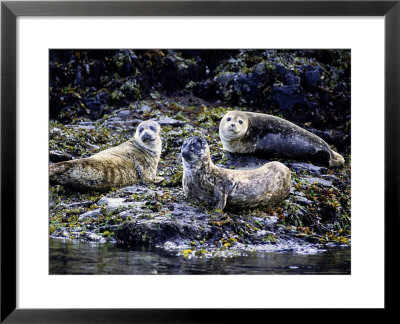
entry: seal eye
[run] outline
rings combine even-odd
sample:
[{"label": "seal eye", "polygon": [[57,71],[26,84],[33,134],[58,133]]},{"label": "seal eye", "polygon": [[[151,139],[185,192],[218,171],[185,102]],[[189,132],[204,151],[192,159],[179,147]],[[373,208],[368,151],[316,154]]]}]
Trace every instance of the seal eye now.
[{"label": "seal eye", "polygon": [[155,133],[156,132],[156,128],[154,126],[150,126],[150,130],[154,132]]},{"label": "seal eye", "polygon": [[231,118],[229,117],[228,116],[227,121],[231,121]]},{"label": "seal eye", "polygon": [[241,120],[239,120],[239,124],[243,124],[243,121]]},{"label": "seal eye", "polygon": [[145,128],[141,127],[139,129],[139,133],[142,133],[144,129]]}]

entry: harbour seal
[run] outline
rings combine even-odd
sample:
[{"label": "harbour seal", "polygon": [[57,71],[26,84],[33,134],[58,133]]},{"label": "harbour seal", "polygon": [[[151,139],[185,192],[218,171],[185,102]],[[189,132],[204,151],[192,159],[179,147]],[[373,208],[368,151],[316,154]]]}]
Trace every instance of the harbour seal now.
[{"label": "harbour seal", "polygon": [[237,111],[230,111],[221,120],[219,128],[219,133],[223,147],[226,151],[234,153],[255,154],[263,156],[267,158],[285,158],[307,160],[316,163],[331,167],[341,166],[344,162],[344,158],[339,154],[331,149],[325,141],[316,135],[288,121],[281,118],[265,114]]},{"label": "harbour seal", "polygon": [[98,191],[107,191],[113,188],[117,188],[127,186],[139,181],[144,181],[158,183],[164,178],[156,176],[157,167],[160,159],[161,149],[160,125],[154,121],[144,121],[139,124],[133,138],[115,147],[107,149],[87,158],[83,158],[54,164],[50,166],[50,181],[67,186],[73,189],[85,191],[89,190]]},{"label": "harbour seal", "polygon": [[291,174],[289,169],[280,162],[270,162],[259,168],[250,170],[234,170],[226,169],[215,166],[211,160],[209,148],[206,140],[201,137],[191,137],[185,141],[181,149],[183,164],[183,191],[188,196],[207,203],[214,208],[223,209],[227,206],[229,207],[250,208],[269,205],[279,202],[289,194],[291,185]]}]

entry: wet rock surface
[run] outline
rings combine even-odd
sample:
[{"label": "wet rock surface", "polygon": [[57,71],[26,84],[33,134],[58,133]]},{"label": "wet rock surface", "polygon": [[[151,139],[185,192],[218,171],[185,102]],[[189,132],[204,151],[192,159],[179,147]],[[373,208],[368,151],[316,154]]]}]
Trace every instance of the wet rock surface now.
[{"label": "wet rock surface", "polygon": [[[347,73],[345,68],[339,70],[339,54],[329,54],[337,58],[325,58],[323,54],[302,52],[297,57],[290,53],[257,53],[251,58],[235,51],[216,54],[212,61],[206,61],[203,54],[173,51],[127,52],[110,52],[111,61],[95,53],[86,56],[68,51],[53,56],[51,62],[51,116],[49,137],[50,163],[90,156],[99,151],[118,145],[133,136],[137,125],[141,120],[154,119],[162,125],[163,148],[157,174],[166,179],[158,185],[139,183],[105,193],[72,191],[60,185],[50,187],[49,207],[50,211],[49,226],[50,236],[99,242],[117,242],[131,247],[150,246],[176,251],[184,257],[225,255],[241,250],[315,252],[329,245],[349,245],[351,236],[350,197],[350,179],[351,161],[349,141],[350,135],[350,108],[345,98],[341,105],[331,102],[337,111],[327,110],[319,114],[323,101],[314,98],[320,108],[314,110],[314,117],[309,118],[310,107],[299,116],[295,110],[313,101],[309,99],[327,85],[324,76],[336,69]],[[185,198],[182,191],[182,169],[180,149],[185,138],[196,135],[204,136],[209,145],[213,162],[218,166],[235,169],[256,168],[270,161],[258,157],[224,152],[218,134],[219,120],[230,109],[242,109],[275,114],[297,123],[318,135],[325,134],[325,140],[345,158],[345,165],[334,170],[302,161],[279,160],[292,171],[292,188],[288,197],[277,206],[248,210],[212,210]],[[283,87],[292,94],[286,94],[267,109],[259,110],[249,102],[257,103],[260,98],[276,98]],[[195,95],[203,81],[208,79],[210,89],[218,91],[200,98]],[[175,76],[173,86],[166,86],[165,76],[155,74],[155,68]],[[338,84],[330,86],[327,91],[340,97],[348,90],[337,90]],[[87,110],[71,109],[75,102],[83,102]],[[231,97],[222,95],[223,89],[232,89]],[[109,72],[103,81],[95,80],[105,71]],[[144,72],[149,61],[156,66]],[[269,83],[277,78],[282,81],[279,85]],[[303,102],[300,106],[289,103],[293,101]],[[92,101],[84,99],[93,92]],[[116,70],[119,74],[116,78],[110,71]],[[320,117],[326,120],[322,129]],[[67,77],[62,75],[67,71],[72,74]],[[124,96],[118,97],[116,91],[120,91]],[[61,94],[65,103],[60,106]],[[140,74],[133,73],[137,67]],[[69,79],[70,87],[64,85]]]}]

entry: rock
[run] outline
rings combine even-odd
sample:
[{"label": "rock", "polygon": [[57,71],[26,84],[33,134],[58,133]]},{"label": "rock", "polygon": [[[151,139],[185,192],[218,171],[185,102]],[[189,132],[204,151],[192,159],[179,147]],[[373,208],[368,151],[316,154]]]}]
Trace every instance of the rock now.
[{"label": "rock", "polygon": [[296,76],[294,72],[285,68],[283,65],[279,64],[278,63],[275,67],[277,72],[279,73],[285,85],[299,85],[300,83],[300,77]]},{"label": "rock", "polygon": [[92,122],[85,121],[83,122],[78,122],[78,125],[83,126],[91,126],[95,124],[96,123]]},{"label": "rock", "polygon": [[50,137],[62,136],[63,132],[60,128],[56,127],[52,128],[49,132]]},{"label": "rock", "polygon": [[270,234],[274,235],[275,233],[268,231],[264,230],[260,230],[256,232],[255,235],[257,237],[263,237],[268,235],[272,235]]},{"label": "rock", "polygon": [[168,125],[173,126],[181,126],[185,124],[185,122],[183,121],[178,120],[171,118],[167,116],[157,120],[156,119],[152,119],[150,120],[155,120],[161,125],[159,126],[164,126]]},{"label": "rock", "polygon": [[148,195],[151,195],[155,193],[156,192],[152,190],[147,187],[140,185],[135,184],[135,185],[130,186],[122,188],[119,190],[126,194],[135,194],[144,193]]},{"label": "rock", "polygon": [[103,237],[99,235],[92,233],[90,233],[86,236],[89,241],[97,242],[101,243],[105,243],[107,240]]},{"label": "rock", "polygon": [[118,117],[112,117],[107,120],[109,122],[121,122],[122,120],[122,118]]},{"label": "rock", "polygon": [[289,168],[297,173],[301,173],[302,171],[306,171],[312,174],[319,175],[324,174],[327,172],[327,168],[307,163],[296,162],[294,163],[283,163]]},{"label": "rock", "polygon": [[330,181],[335,185],[341,182],[341,180],[337,177],[333,175],[325,174],[327,175],[321,175],[321,178],[326,179]]},{"label": "rock", "polygon": [[300,94],[299,89],[299,85],[286,85],[282,86],[274,86],[272,93],[276,102],[281,110],[289,110],[293,109],[297,105],[304,105],[306,102],[304,95]]},{"label": "rock", "polygon": [[176,217],[184,217],[189,216],[193,218],[194,219],[203,219],[209,216],[203,213],[202,212],[199,208],[195,207],[192,206],[186,203],[173,203],[171,207],[172,209],[171,214],[175,216]]},{"label": "rock", "polygon": [[292,71],[286,75],[285,78],[285,84],[290,85],[298,85],[300,82],[300,77],[296,76]]},{"label": "rock", "polygon": [[141,201],[136,201],[129,198],[118,198],[103,197],[96,203],[105,207],[110,210],[120,209],[118,208],[124,209],[128,208],[129,213],[143,212],[143,210],[147,210],[151,209],[152,205],[147,202]]},{"label": "rock", "polygon": [[254,70],[254,73],[260,77],[265,75],[266,73],[266,65],[263,61],[262,63],[259,63]]},{"label": "rock", "polygon": [[101,116],[104,109],[104,105],[109,101],[110,96],[108,93],[104,92],[99,92],[93,97],[88,97],[83,99],[84,104],[85,106],[89,111],[89,116],[92,120],[97,119]]},{"label": "rock", "polygon": [[320,79],[322,70],[319,66],[314,66],[308,65],[310,66],[306,66],[304,74],[304,80],[307,85],[312,88],[316,88]]},{"label": "rock", "polygon": [[262,224],[264,229],[274,230],[275,226],[279,219],[277,216],[268,216],[266,217],[253,217],[252,220],[253,224],[255,222],[259,224]]},{"label": "rock", "polygon": [[217,84],[219,89],[218,91],[223,99],[230,98],[235,102],[242,102],[242,101],[250,103],[257,99],[261,94],[260,83],[263,78],[264,83],[268,79],[268,75],[261,72],[262,68],[260,67],[256,73],[244,73],[240,72],[236,73],[225,73],[214,78],[215,83]]},{"label": "rock", "polygon": [[71,203],[67,205],[66,204],[66,208],[72,208],[85,207],[89,207],[95,202],[91,201],[83,201],[81,202],[77,202]]},{"label": "rock", "polygon": [[179,133],[175,138],[173,138],[171,142],[171,146],[175,147],[179,147],[179,149],[182,145],[184,141],[185,140],[181,137],[179,137]]},{"label": "rock", "polygon": [[93,210],[82,214],[78,217],[79,220],[83,219],[99,217],[97,216],[101,215],[101,208],[98,208]]},{"label": "rock", "polygon": [[121,218],[122,220],[126,220],[129,217],[133,217],[131,216],[132,214],[132,212],[130,211],[124,211],[120,213],[119,212],[118,217]]},{"label": "rock", "polygon": [[313,204],[311,203],[313,202],[308,199],[304,197],[300,196],[296,196],[296,201],[300,204],[304,205],[305,206],[309,206],[311,204]]},{"label": "rock", "polygon": [[212,99],[216,97],[217,95],[218,88],[216,82],[212,79],[208,78],[207,80],[196,82],[196,83],[193,89],[193,94],[198,97],[200,98],[207,99]]},{"label": "rock", "polygon": [[115,233],[117,239],[122,242],[132,245],[140,245],[147,244],[155,246],[161,246],[167,242],[174,242],[174,244],[181,245],[188,241],[201,240],[218,240],[222,238],[223,233],[219,227],[210,222],[210,216],[201,209],[186,202],[173,202],[162,206],[167,208],[163,209],[160,214],[156,214],[148,212],[137,213],[132,213],[130,209],[125,212],[120,213],[120,217],[126,219],[129,215],[132,221],[125,221]]},{"label": "rock", "polygon": [[320,178],[312,177],[304,177],[303,179],[309,183],[311,184],[318,183],[322,185],[327,187],[331,187],[333,186],[332,182]]},{"label": "rock", "polygon": [[119,112],[118,111],[118,116],[122,119],[126,119],[132,116],[132,115],[131,111],[127,110],[123,110]]},{"label": "rock", "polygon": [[93,125],[76,125],[78,126],[73,126],[74,129],[84,129],[88,130],[92,129],[96,129],[97,128]]},{"label": "rock", "polygon": [[151,112],[152,108],[150,106],[146,105],[145,105],[141,107],[139,111],[142,113],[146,113]]},{"label": "rock", "polygon": [[104,125],[109,128],[114,129],[119,128],[117,127],[124,128],[132,128],[132,127],[137,125],[143,121],[144,120],[139,119],[123,120],[121,118],[115,119],[116,118],[112,119],[111,121],[111,119],[104,122]]},{"label": "rock", "polygon": [[165,216],[161,216],[154,219],[138,219],[126,222],[116,230],[115,237],[120,241],[133,246],[140,246],[145,245],[160,246],[167,242],[174,242],[178,244],[183,243],[184,240],[200,240],[208,237],[212,233],[211,226],[204,222],[196,222],[190,221],[185,217],[170,220]]},{"label": "rock", "polygon": [[115,198],[103,197],[96,203],[99,205],[105,205],[110,209],[115,209],[126,206],[131,205],[131,203],[125,203],[126,198]]}]

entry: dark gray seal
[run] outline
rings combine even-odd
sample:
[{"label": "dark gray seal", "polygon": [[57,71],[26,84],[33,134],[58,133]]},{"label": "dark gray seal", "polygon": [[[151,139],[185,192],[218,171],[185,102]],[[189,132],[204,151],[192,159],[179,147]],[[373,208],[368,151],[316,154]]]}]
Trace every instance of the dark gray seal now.
[{"label": "dark gray seal", "polygon": [[332,150],[326,142],[316,135],[292,123],[281,118],[265,114],[237,111],[230,111],[221,120],[219,128],[219,133],[223,146],[226,151],[234,153],[253,154],[259,155],[268,158],[284,158],[305,160],[331,167],[341,166],[344,162],[343,156]]},{"label": "dark gray seal", "polygon": [[50,182],[64,185],[76,190],[89,191],[87,190],[100,191],[108,191],[114,188],[118,188],[127,186],[139,181],[144,181],[157,183],[163,180],[162,176],[157,178],[156,173],[161,153],[161,148],[160,125],[154,121],[146,121],[139,124],[133,138],[115,147],[100,152],[88,158],[83,158],[54,164],[50,166]]},{"label": "dark gray seal", "polygon": [[259,168],[248,170],[233,170],[221,168],[214,165],[211,160],[209,148],[206,140],[200,137],[191,137],[184,142],[181,150],[183,162],[183,190],[186,195],[208,204],[215,208],[222,209],[226,206],[230,207],[249,208],[270,205],[280,202],[289,194],[291,185],[291,174],[289,169],[281,163],[277,162],[270,162]]}]

